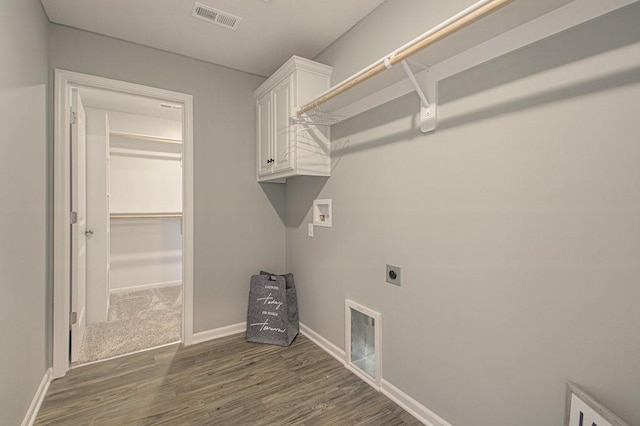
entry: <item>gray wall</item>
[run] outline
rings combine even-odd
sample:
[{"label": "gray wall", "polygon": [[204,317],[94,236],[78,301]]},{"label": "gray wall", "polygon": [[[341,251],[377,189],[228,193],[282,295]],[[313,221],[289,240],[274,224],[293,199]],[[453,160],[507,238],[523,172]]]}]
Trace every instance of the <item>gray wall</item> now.
[{"label": "gray wall", "polygon": [[[640,178],[638,132],[640,102],[640,6],[635,6],[444,81],[440,85],[439,129],[433,134],[423,136],[417,128],[418,97],[412,94],[333,127],[333,173],[329,179],[291,178],[286,189],[287,268],[296,274],[302,322],[344,349],[344,298],[350,298],[383,314],[383,377],[456,426],[562,425],[566,380],[576,381],[630,424],[640,424],[640,308]],[[446,2],[392,0],[384,4],[316,59],[335,67],[339,81],[448,16],[435,14],[433,7]],[[333,199],[333,228],[316,228],[314,239],[306,236],[313,198]],[[402,288],[384,284],[385,262],[402,266]]]},{"label": "gray wall", "polygon": [[284,187],[275,185],[257,185],[255,177],[255,113],[251,93],[265,79],[256,76],[134,44],[58,25],[50,25],[50,67],[69,70],[191,94],[194,98],[195,248],[194,331],[199,332],[245,321],[249,276],[262,268],[280,271],[284,269],[285,245],[284,223],[280,217],[284,204]]},{"label": "gray wall", "polygon": [[45,329],[47,309],[45,305],[46,283],[46,181],[47,123],[46,116],[47,94],[47,22],[39,0],[7,0],[0,3],[0,104],[0,130],[2,142],[0,148],[0,282],[2,293],[0,300],[0,335],[4,344],[0,365],[0,423],[10,425],[20,424],[48,366]]}]

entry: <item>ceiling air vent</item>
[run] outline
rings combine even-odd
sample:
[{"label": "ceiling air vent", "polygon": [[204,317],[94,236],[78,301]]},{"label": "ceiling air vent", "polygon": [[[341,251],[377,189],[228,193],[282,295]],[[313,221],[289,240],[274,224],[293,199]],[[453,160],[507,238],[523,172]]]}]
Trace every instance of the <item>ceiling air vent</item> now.
[{"label": "ceiling air vent", "polygon": [[242,18],[233,15],[213,8],[204,4],[196,2],[193,9],[192,16],[229,29],[236,30],[242,20]]}]

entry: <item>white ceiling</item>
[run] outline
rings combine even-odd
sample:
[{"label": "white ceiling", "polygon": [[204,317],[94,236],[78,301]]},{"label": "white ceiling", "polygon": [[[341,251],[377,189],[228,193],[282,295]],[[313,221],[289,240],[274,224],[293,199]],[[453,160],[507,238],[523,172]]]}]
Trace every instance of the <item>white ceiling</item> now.
[{"label": "white ceiling", "polygon": [[263,76],[269,76],[294,54],[312,59],[384,1],[380,0],[260,0],[199,0],[199,2],[242,18],[239,28],[234,31],[191,17],[195,0],[41,0],[50,21],[172,52]]}]

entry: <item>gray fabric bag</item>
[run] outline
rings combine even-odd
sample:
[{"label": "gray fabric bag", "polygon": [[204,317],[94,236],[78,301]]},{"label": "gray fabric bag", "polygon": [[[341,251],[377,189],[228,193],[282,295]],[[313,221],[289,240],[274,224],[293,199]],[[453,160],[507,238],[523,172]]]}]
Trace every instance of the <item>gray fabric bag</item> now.
[{"label": "gray fabric bag", "polygon": [[293,274],[277,275],[262,271],[258,274],[251,277],[247,318],[247,341],[252,342],[289,346],[298,333],[299,329],[297,298]]}]

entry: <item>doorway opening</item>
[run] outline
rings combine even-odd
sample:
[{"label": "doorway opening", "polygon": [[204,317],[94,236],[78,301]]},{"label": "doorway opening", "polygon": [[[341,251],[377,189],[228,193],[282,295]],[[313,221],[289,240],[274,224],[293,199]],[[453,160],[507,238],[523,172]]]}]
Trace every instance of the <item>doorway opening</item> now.
[{"label": "doorway opening", "polygon": [[70,367],[180,341],[187,345],[193,342],[193,200],[192,97],[185,94],[56,69],[55,103],[54,322],[53,376],[62,377]]}]

